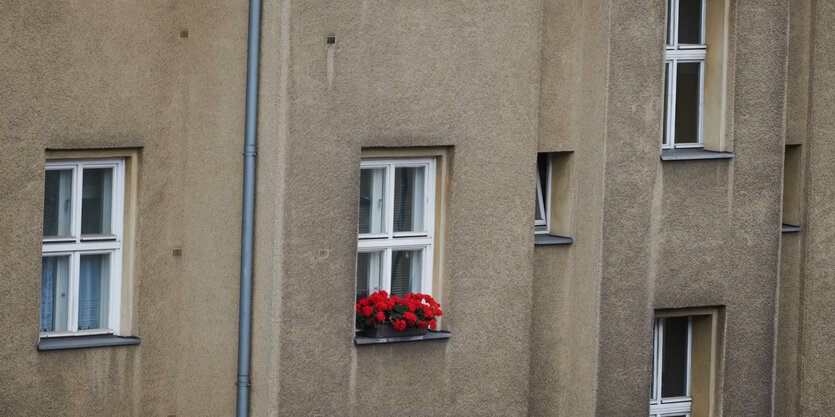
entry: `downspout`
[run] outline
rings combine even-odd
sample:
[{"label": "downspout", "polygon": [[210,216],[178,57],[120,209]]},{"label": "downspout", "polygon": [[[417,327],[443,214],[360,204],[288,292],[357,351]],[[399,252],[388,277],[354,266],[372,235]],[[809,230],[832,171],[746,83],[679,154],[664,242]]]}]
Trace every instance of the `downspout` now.
[{"label": "downspout", "polygon": [[261,0],[250,0],[249,5],[246,93],[243,191],[242,202],[242,223],[239,320],[237,394],[237,417],[247,417],[248,411],[250,376],[250,345],[252,288],[253,237],[255,180],[256,132],[260,38]]}]

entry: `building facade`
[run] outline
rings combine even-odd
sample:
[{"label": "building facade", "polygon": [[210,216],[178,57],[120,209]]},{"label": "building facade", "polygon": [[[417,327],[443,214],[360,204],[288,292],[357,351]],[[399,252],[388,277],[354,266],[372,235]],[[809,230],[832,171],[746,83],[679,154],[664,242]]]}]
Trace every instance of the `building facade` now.
[{"label": "building facade", "polygon": [[[830,255],[835,147],[835,42],[835,3],[815,0],[746,0],[342,1],[265,0],[261,8],[250,400],[250,415],[650,416],[830,416],[835,406],[833,305],[835,263]],[[96,415],[175,416],[231,415],[236,407],[236,389],[248,3],[184,0],[60,1],[4,0],[0,29],[0,199],[2,326],[6,338],[0,345],[0,415]],[[359,345],[355,332],[355,302],[376,289],[429,292],[444,309],[438,328],[451,334],[447,339]]]}]

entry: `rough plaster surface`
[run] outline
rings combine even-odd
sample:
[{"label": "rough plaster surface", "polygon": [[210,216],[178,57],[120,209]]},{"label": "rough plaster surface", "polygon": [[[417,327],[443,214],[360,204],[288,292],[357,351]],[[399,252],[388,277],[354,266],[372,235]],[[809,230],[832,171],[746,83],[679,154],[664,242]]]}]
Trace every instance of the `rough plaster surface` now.
[{"label": "rough plaster surface", "polygon": [[[781,178],[779,174],[782,159],[787,6],[781,2],[737,2],[734,24],[735,59],[733,160],[661,163],[657,157],[663,90],[663,68],[651,63],[662,60],[664,9],[661,1],[635,2],[612,2],[610,15],[619,17],[611,26],[604,219],[597,416],[646,414],[651,364],[652,319],[654,309],[721,305],[726,307],[725,359],[722,380],[723,414],[759,416],[771,414],[772,370],[777,281]],[[753,45],[768,46],[774,54],[756,54]],[[655,24],[638,24],[652,18]]]},{"label": "rough plaster surface", "polygon": [[[393,406],[405,414],[476,415],[526,415],[530,345],[527,322],[518,322],[530,309],[533,267],[532,227],[527,223],[532,206],[527,188],[515,186],[533,176],[537,138],[540,2],[473,3],[430,2],[414,3],[265,2],[264,62],[278,63],[279,71],[263,71],[261,145],[277,153],[260,152],[259,173],[276,179],[267,192],[279,205],[259,203],[258,224],[281,224],[280,239],[257,249],[256,277],[274,277],[274,282],[255,284],[278,298],[256,296],[255,327],[269,332],[269,338],[256,338],[254,349],[254,414],[333,415],[388,414]],[[449,341],[385,346],[353,346],[353,317],[333,312],[353,310],[356,252],[356,200],[362,147],[443,146],[454,149],[451,173],[443,288],[445,327],[454,333]],[[431,401],[402,401],[398,396],[410,383],[423,388]],[[324,39],[330,34],[337,40],[330,55]],[[264,114],[280,114],[278,121],[267,121]],[[318,257],[320,250],[328,250],[328,258]]]},{"label": "rough plaster surface", "polygon": [[806,214],[808,227],[804,231],[805,268],[800,294],[802,305],[800,328],[800,403],[802,416],[823,416],[831,414],[835,401],[832,394],[835,390],[835,379],[833,379],[832,342],[835,338],[835,324],[829,319],[835,312],[832,301],[835,296],[835,265],[831,257],[833,236],[832,216],[834,196],[830,185],[835,178],[833,152],[835,120],[831,117],[835,112],[835,76],[832,71],[835,50],[831,44],[835,39],[835,31],[829,22],[835,14],[835,5],[825,1],[815,1],[812,6],[812,65],[810,73],[810,93],[807,143]]},{"label": "rough plaster surface", "polygon": [[[0,374],[7,376],[0,385],[0,415],[180,415],[231,414],[234,400],[235,358],[237,319],[237,280],[240,214],[240,160],[246,20],[246,7],[213,8],[215,14],[181,1],[8,1],[2,3],[0,39],[5,46],[0,53],[0,172],[0,220],[5,254],[0,262],[0,291],[4,333],[11,335],[0,347]],[[105,148],[140,148],[137,226],[135,253],[132,333],[143,341],[139,346],[37,352],[44,149],[98,149]],[[188,38],[178,37],[191,23],[195,25]],[[183,258],[172,257],[174,247],[183,248]]]},{"label": "rough plaster surface", "polygon": [[[251,407],[253,415],[388,415],[395,406],[402,414],[619,416],[646,415],[648,407],[653,313],[656,309],[725,305],[726,329],[720,391],[726,416],[770,415],[778,273],[783,273],[775,416],[800,404],[805,416],[822,416],[832,409],[831,322],[830,201],[833,99],[831,5],[793,1],[801,22],[790,33],[800,47],[786,51],[789,7],[778,0],[733,3],[733,160],[661,163],[658,158],[662,122],[664,2],[660,0],[456,2],[346,2],[266,0],[263,5]],[[235,403],[241,164],[247,8],[245,2],[152,1],[5,1],[0,21],[0,139],[0,248],[5,255],[0,261],[0,315],[7,338],[0,349],[0,415],[230,415]],[[36,349],[44,149],[141,147],[132,326],[142,345],[39,353]],[[454,333],[450,341],[354,347],[352,312],[356,261],[356,200],[362,147],[447,147],[452,149],[443,273],[444,327]],[[532,248],[532,187],[536,151],[574,151],[573,245]],[[807,145],[807,224],[801,237],[783,237],[782,265],[778,264],[781,172],[784,127],[793,141]],[[815,71],[786,83],[786,60],[802,69],[810,62]],[[399,394],[418,385],[430,400],[402,401]],[[175,246],[184,249],[182,258],[171,257]]]},{"label": "rough plaster surface", "polygon": [[603,176],[603,143],[606,109],[605,101],[607,62],[608,2],[544,1],[543,18],[543,41],[541,75],[539,152],[573,151],[574,170],[571,203],[571,236],[576,239],[572,246],[537,247],[535,251],[534,280],[531,320],[531,362],[529,415],[591,416],[594,412],[596,386],[598,310],[602,224]]}]

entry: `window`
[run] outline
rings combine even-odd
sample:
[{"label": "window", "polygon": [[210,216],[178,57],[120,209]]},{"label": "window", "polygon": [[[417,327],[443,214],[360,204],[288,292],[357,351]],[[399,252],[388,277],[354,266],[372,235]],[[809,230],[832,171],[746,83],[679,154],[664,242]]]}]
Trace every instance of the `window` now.
[{"label": "window", "polygon": [[574,243],[570,237],[571,221],[571,208],[570,204],[571,198],[572,152],[550,152],[537,154],[535,211],[534,222],[534,245],[556,245]]},{"label": "window", "polygon": [[721,374],[723,327],[724,310],[721,307],[658,311],[654,322],[652,377],[649,412],[649,417],[708,417],[715,414],[721,389],[718,379]]},{"label": "window", "polygon": [[384,290],[394,295],[402,296],[409,292],[432,294],[435,223],[435,173],[436,159],[432,157],[390,159],[378,158],[368,158],[361,161],[357,271],[357,301],[376,291]]},{"label": "window", "polygon": [[673,317],[659,318],[655,319],[652,389],[650,404],[650,417],[668,417],[676,416],[689,417],[692,406],[692,398],[690,394],[691,347],[692,341],[692,324],[690,315],[681,317]]},{"label": "window", "polygon": [[667,38],[665,50],[665,81],[664,132],[662,149],[703,147],[703,131],[705,64],[707,53],[707,46],[705,42],[705,0],[668,0],[668,13]]},{"label": "window", "polygon": [[538,153],[537,158],[536,189],[535,226],[535,233],[540,234],[545,234],[549,232],[548,226],[550,215],[551,187],[551,155],[548,153]]},{"label": "window", "polygon": [[119,334],[120,320],[125,180],[125,158],[109,158],[105,159],[71,159],[47,161],[45,176],[43,226],[40,329],[41,337],[66,336],[110,333]]}]

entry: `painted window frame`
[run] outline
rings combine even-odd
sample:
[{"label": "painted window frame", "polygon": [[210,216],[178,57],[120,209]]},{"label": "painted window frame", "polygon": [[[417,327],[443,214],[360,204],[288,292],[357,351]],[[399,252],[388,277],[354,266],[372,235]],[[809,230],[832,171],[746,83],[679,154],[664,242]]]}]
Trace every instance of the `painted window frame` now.
[{"label": "painted window frame", "polygon": [[684,316],[688,318],[686,352],[686,383],[685,396],[673,397],[662,397],[663,352],[664,326],[667,319],[672,317],[656,317],[654,322],[652,381],[652,391],[650,397],[650,417],[683,416],[690,417],[692,408],[691,381],[693,334],[693,316]]},{"label": "painted window frame", "polygon": [[[378,158],[361,159],[360,169],[385,168],[385,192],[384,231],[380,233],[358,233],[357,253],[383,252],[382,269],[378,286],[368,281],[368,293],[384,290],[391,293],[391,272],[392,252],[403,250],[422,250],[422,256],[420,293],[432,294],[433,284],[435,233],[435,206],[437,157],[408,157]],[[424,185],[423,226],[424,231],[394,232],[394,179],[395,168],[425,167]]]},{"label": "painted window frame", "polygon": [[[125,157],[109,158],[58,159],[45,161],[45,171],[72,169],[70,236],[46,236],[42,238],[42,257],[69,256],[67,331],[40,331],[40,338],[95,335],[100,334],[120,335],[122,294],[122,266],[123,258],[125,202]],[[80,259],[82,255],[98,255],[105,254],[110,255],[109,268],[108,308],[107,312],[108,326],[104,328],[78,330],[78,312],[80,268]],[[110,233],[99,235],[82,235],[81,230],[81,215],[83,175],[84,169],[106,168],[113,169],[111,195]]]},{"label": "painted window frame", "polygon": [[[664,116],[665,126],[662,138],[662,149],[704,148],[704,126],[705,76],[705,69],[707,53],[706,36],[706,0],[700,0],[700,44],[680,44],[678,38],[678,27],[680,20],[679,8],[680,0],[668,0],[667,21],[667,39],[665,47],[665,112]],[[698,130],[696,143],[675,143],[677,72],[677,65],[687,63],[699,63],[699,103],[697,113],[697,122]]]},{"label": "painted window frame", "polygon": [[[537,154],[536,173],[536,207],[545,218],[539,219],[534,216],[534,234],[548,234],[550,229],[550,221],[552,178],[552,153],[541,152]],[[545,184],[541,184],[543,175],[540,171],[540,158],[545,159]]]}]

